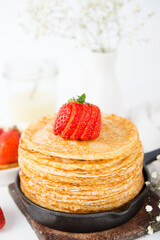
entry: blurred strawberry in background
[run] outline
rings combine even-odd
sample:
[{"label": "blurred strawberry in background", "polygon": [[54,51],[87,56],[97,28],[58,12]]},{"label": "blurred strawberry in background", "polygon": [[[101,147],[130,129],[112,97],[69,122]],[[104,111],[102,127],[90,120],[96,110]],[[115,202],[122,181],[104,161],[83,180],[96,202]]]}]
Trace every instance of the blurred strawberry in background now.
[{"label": "blurred strawberry in background", "polygon": [[0,130],[0,135],[3,133],[3,129],[1,127]]},{"label": "blurred strawberry in background", "polygon": [[0,206],[0,229],[2,229],[3,228],[5,224],[5,220],[3,212]]},{"label": "blurred strawberry in background", "polygon": [[15,163],[13,162],[18,162],[18,149],[20,136],[20,132],[15,128],[13,128],[7,131],[2,130],[4,129],[0,129],[0,163],[1,165],[6,164]]}]

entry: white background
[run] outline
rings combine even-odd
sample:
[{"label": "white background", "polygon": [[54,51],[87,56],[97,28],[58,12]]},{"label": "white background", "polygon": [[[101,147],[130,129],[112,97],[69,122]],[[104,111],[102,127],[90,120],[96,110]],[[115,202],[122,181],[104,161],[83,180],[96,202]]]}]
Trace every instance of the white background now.
[{"label": "white background", "polygon": [[[141,105],[143,102],[152,101],[160,101],[160,0],[140,0],[143,4],[143,9],[147,12],[153,11],[157,14],[153,18],[148,21],[143,30],[144,35],[150,38],[150,42],[146,44],[144,43],[136,43],[129,47],[126,43],[122,43],[119,48],[117,74],[123,96],[126,109],[131,109]],[[64,55],[69,57],[72,53],[72,47],[70,43],[61,40],[57,40],[52,37],[49,38],[45,37],[35,41],[32,36],[24,35],[18,25],[19,20],[18,13],[21,13],[24,6],[25,1],[21,0],[6,0],[4,1],[0,0],[0,96],[7,95],[7,90],[5,93],[3,89],[2,79],[3,79],[2,75],[5,62],[11,59],[15,59],[23,57],[27,57],[36,59],[43,58],[53,58],[59,64]],[[4,209],[7,222],[6,226],[0,233],[0,240],[20,240],[37,239],[26,220],[16,207],[9,195],[6,188],[0,188],[0,204]],[[139,126],[146,150],[150,150],[149,144],[152,148],[160,146],[160,144],[154,136],[152,136],[153,139],[152,144],[146,142],[146,137],[143,133],[147,131],[150,126],[149,124],[143,129],[143,122]],[[160,239],[160,235],[156,234],[147,239]],[[0,116],[4,115],[0,107]],[[5,103],[1,102],[1,106]]]},{"label": "white background", "polygon": [[[150,43],[134,43],[131,47],[125,43],[122,43],[119,48],[118,60],[117,67],[118,65],[117,73],[124,99],[125,106],[128,108],[147,100],[149,100],[159,96],[160,78],[160,0],[139,0],[138,2],[142,3],[143,9],[146,13],[153,12],[157,14],[147,22],[142,30],[143,35],[146,36],[150,39]],[[11,1],[7,0],[3,1],[1,0],[0,3],[0,72],[2,75],[4,63],[10,59],[14,59],[24,57],[33,58],[37,59],[46,57],[55,59],[57,63],[61,62],[64,55],[69,57],[72,53],[72,45],[66,41],[57,40],[52,37],[43,37],[37,40],[34,40],[32,35],[25,35],[18,25],[21,21],[17,14],[23,14],[23,9],[25,5],[25,0],[15,0]],[[1,80],[1,74],[0,76],[0,82]]]}]

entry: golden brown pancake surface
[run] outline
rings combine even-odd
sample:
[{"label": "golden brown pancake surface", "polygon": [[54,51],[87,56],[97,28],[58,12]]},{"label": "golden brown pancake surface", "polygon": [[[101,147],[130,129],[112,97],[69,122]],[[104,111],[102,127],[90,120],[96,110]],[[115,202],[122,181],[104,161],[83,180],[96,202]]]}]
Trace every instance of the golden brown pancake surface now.
[{"label": "golden brown pancake surface", "polygon": [[30,125],[28,129],[23,132],[22,137],[22,144],[26,145],[28,149],[33,150],[48,155],[55,156],[63,158],[91,160],[108,159],[116,158],[123,155],[126,156],[134,148],[137,143],[138,139],[138,132],[136,126],[130,121],[119,116],[113,115],[102,114],[102,122],[100,134],[99,138],[93,140],[83,141],[79,141],[65,140],[59,136],[55,136],[53,133],[53,125],[56,115],[52,116],[47,116],[41,119],[37,122]]}]

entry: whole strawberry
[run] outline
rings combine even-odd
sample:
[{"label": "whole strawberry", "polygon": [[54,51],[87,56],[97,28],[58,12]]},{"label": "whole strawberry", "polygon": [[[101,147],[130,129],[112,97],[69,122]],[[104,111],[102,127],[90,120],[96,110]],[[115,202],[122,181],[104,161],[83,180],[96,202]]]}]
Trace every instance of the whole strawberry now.
[{"label": "whole strawberry", "polygon": [[80,95],[77,99],[73,98],[68,101],[69,102],[62,105],[62,106],[59,110],[54,123],[53,130],[54,134],[56,135],[60,134],[62,138],[67,139],[76,140],[81,139],[79,140],[84,140],[95,139],[99,137],[101,124],[101,113],[99,108],[95,105],[85,102],[86,96],[85,94]]},{"label": "whole strawberry", "polygon": [[3,228],[5,224],[5,220],[3,212],[0,206],[0,229],[2,229]]},{"label": "whole strawberry", "polygon": [[6,164],[13,163],[18,161],[18,150],[20,135],[19,131],[16,129],[11,129],[7,131],[3,131],[0,135],[0,163],[1,165]]}]

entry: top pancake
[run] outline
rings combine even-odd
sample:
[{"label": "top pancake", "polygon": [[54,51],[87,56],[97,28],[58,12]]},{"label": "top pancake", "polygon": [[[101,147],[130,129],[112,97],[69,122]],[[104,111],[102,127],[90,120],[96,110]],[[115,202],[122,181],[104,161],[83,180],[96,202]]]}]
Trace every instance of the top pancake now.
[{"label": "top pancake", "polygon": [[50,156],[54,156],[64,158],[86,160],[112,159],[116,158],[129,156],[133,149],[137,144],[139,140],[138,132],[136,126],[130,121],[124,118],[114,115],[102,114],[102,122],[100,134],[99,138],[92,140],[85,141],[77,140],[79,141],[71,140],[65,140],[60,137],[53,134],[53,125],[56,115],[52,116],[46,116],[42,118],[36,122],[32,124],[22,133],[21,140],[21,147],[28,150],[38,152]]}]

